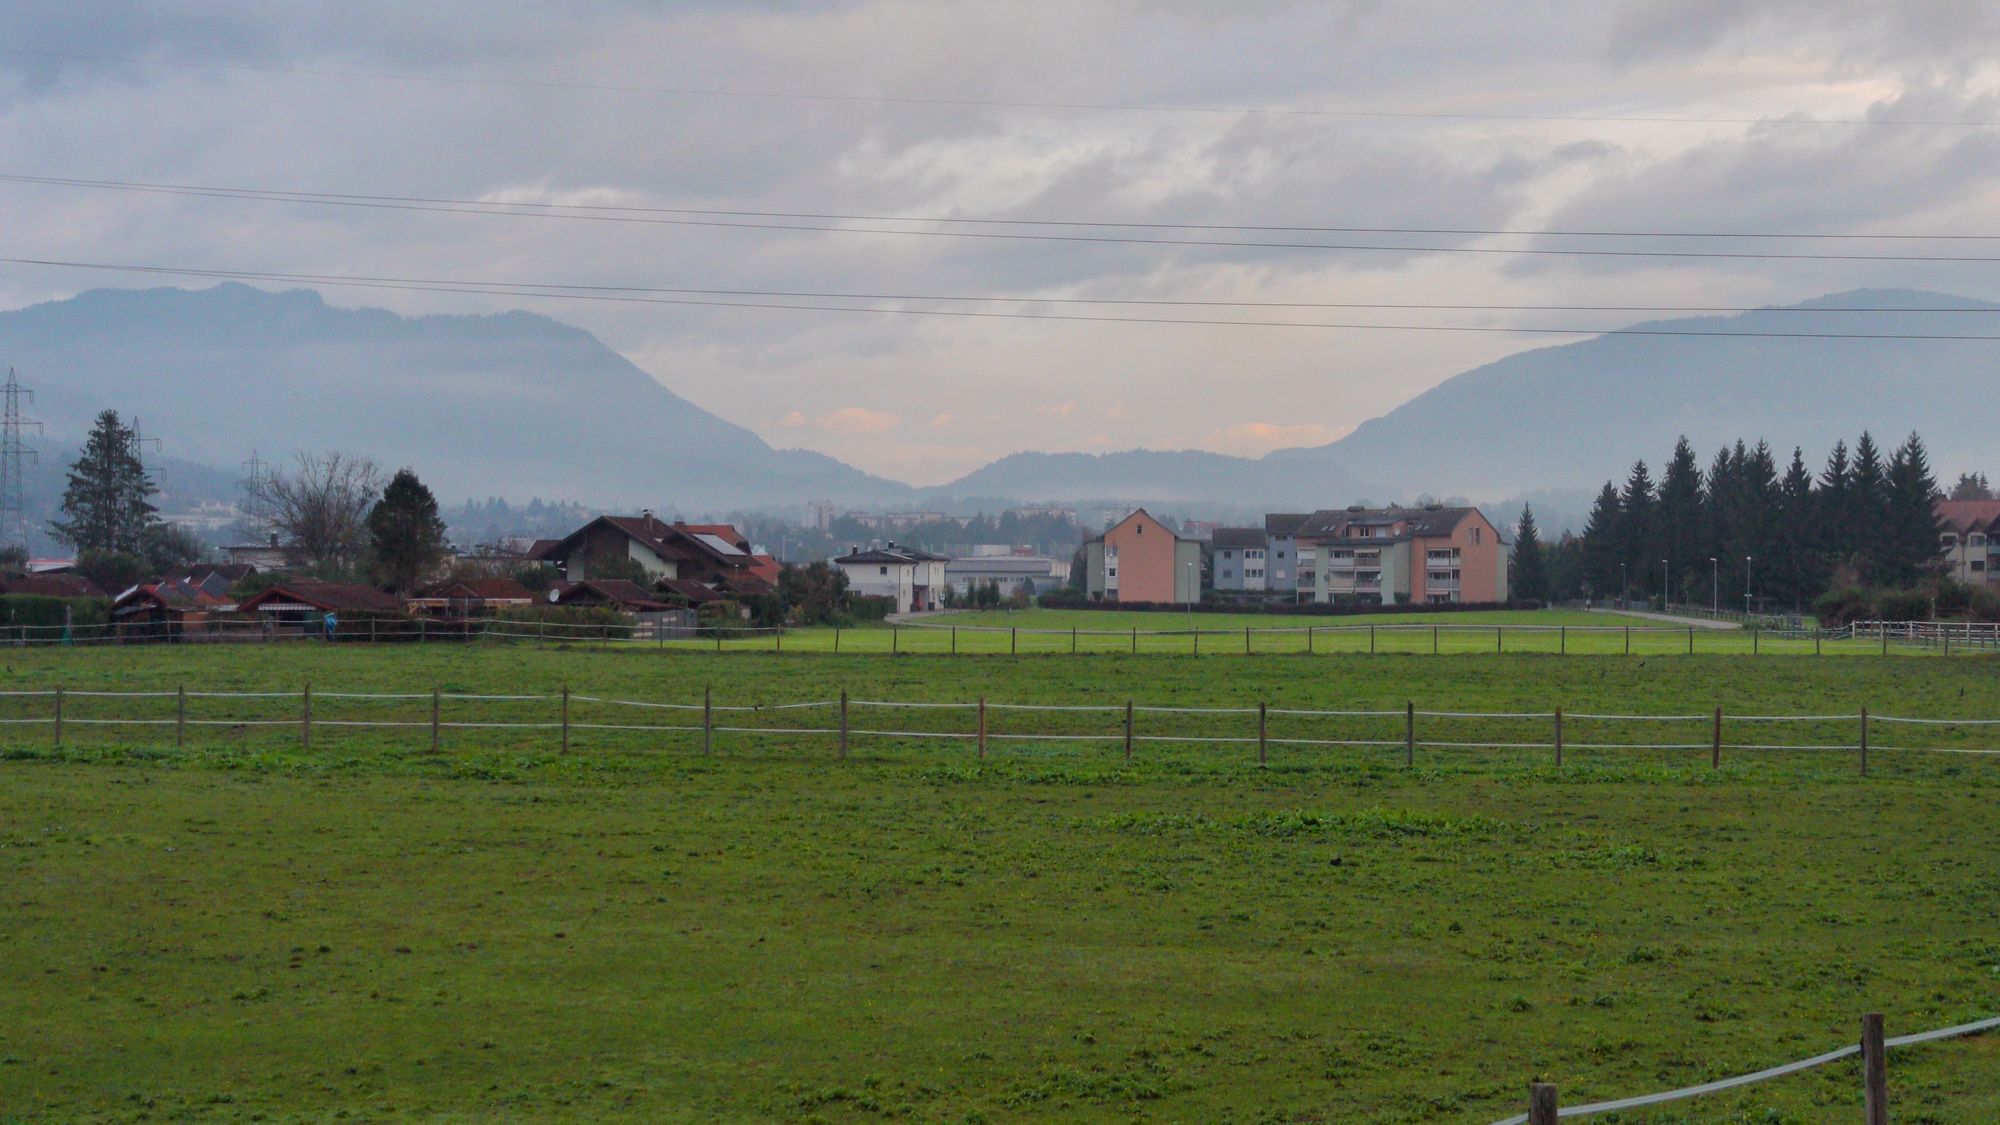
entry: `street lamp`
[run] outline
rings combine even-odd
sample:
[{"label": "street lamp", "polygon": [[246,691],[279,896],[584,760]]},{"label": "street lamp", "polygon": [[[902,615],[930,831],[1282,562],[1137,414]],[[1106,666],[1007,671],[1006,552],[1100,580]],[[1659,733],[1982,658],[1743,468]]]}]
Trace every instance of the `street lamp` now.
[{"label": "street lamp", "polygon": [[1712,574],[1712,616],[1719,617],[1719,569],[1718,560],[1712,556],[1707,560],[1711,562]]},{"label": "street lamp", "polygon": [[1663,611],[1670,607],[1670,564],[1668,559],[1662,559],[1663,575],[1663,594],[1661,606]]},{"label": "street lamp", "polygon": [[1746,622],[1751,612],[1751,587],[1752,583],[1751,576],[1751,570],[1752,556],[1745,555],[1746,573],[1745,608]]},{"label": "street lamp", "polygon": [[1629,608],[1628,598],[1629,586],[1629,579],[1627,575],[1627,564],[1621,561],[1620,565],[1621,577],[1621,587],[1619,603],[1621,609]]}]

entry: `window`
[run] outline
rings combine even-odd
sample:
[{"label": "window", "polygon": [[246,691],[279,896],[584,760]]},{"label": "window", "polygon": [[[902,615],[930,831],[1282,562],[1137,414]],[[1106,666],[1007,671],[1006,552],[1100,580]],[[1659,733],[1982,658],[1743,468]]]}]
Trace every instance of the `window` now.
[{"label": "window", "polygon": [[1252,570],[1246,569],[1245,574],[1245,578],[1264,578],[1264,571],[1260,569],[1256,570]]},{"label": "window", "polygon": [[1225,550],[1222,556],[1226,559],[1233,559],[1233,551]]},{"label": "window", "polygon": [[1942,534],[1940,537],[1941,544],[1946,547],[1953,547],[1957,542],[1957,534],[1948,532]]},{"label": "window", "polygon": [[1472,541],[1474,545],[1480,545],[1482,541],[1482,529],[1475,526],[1472,530]]},{"label": "window", "polygon": [[1986,536],[1980,533],[1973,533],[1968,536],[1967,541],[1968,545],[1975,546],[1983,546],[1986,542]]},{"label": "window", "polygon": [[1233,570],[1228,569],[1224,569],[1221,574],[1221,577],[1226,579],[1233,578]]},{"label": "window", "polygon": [[1985,560],[1971,560],[1969,564],[1970,571],[1981,572],[1985,570]]},{"label": "window", "polygon": [[885,564],[879,567],[879,574],[886,576],[888,573],[888,568]]},{"label": "window", "polygon": [[1282,548],[1276,552],[1276,559],[1282,560],[1286,557],[1286,553]]}]

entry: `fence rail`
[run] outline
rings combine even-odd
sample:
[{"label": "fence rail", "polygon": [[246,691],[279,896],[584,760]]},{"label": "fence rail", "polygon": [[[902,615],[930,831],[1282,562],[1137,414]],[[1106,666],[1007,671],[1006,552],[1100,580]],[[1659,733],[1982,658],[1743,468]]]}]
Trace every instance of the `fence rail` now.
[{"label": "fence rail", "polygon": [[1788,653],[1973,654],[2000,652],[2000,624],[1862,621],[1835,629],[1778,627],[1772,622],[1732,631],[1668,624],[1492,624],[1465,622],[1343,622],[1234,627],[1137,628],[1053,628],[910,621],[885,627],[799,629],[706,624],[691,630],[643,620],[581,624],[488,618],[462,621],[386,618],[340,620],[331,639],[317,626],[219,618],[197,623],[128,623],[72,626],[0,625],[0,646],[178,644],[358,643],[593,642],[683,651],[882,654],[919,653],[1004,654],[1190,652],[1196,655],[1263,654],[1538,652],[1560,654]]},{"label": "fence rail", "polygon": [[1139,703],[1015,703],[987,700],[810,699],[776,702],[718,703],[708,688],[698,700],[630,699],[570,692],[326,691],[305,684],[295,691],[33,689],[0,691],[0,728],[16,733],[2,741],[20,743],[44,727],[56,747],[80,728],[170,729],[176,745],[230,728],[295,728],[301,745],[310,748],[315,732],[364,729],[427,731],[434,752],[447,731],[549,731],[566,753],[578,732],[603,731],[696,737],[703,752],[713,750],[717,734],[773,739],[833,739],[842,758],[859,740],[955,742],[985,756],[990,743],[1118,743],[1128,761],[1141,744],[1255,748],[1257,762],[1267,762],[1273,749],[1401,750],[1404,765],[1415,765],[1419,751],[1528,751],[1546,753],[1558,768],[1574,753],[1706,752],[1710,768],[1720,768],[1726,755],[1790,752],[1849,755],[1865,777],[1873,754],[2000,757],[2000,718],[1880,714],[1863,707],[1850,714],[1730,714],[1723,708],[1665,714],[1419,707],[1413,700],[1400,709],[1274,707],[1264,700],[1225,706]]},{"label": "fence rail", "polygon": [[1530,1110],[1498,1121],[1493,1125],[1553,1125],[1559,1119],[1636,1109],[1718,1092],[1783,1077],[1856,1056],[1863,1058],[1864,1098],[1870,1121],[1887,1121],[1886,1051],[1890,1049],[2000,1030],[2000,1016],[1896,1037],[1883,1037],[1880,1014],[1864,1015],[1861,1041],[1807,1058],[1754,1072],[1672,1090],[1575,1106],[1559,1107],[1554,1085],[1536,1082],[1531,1089]]}]

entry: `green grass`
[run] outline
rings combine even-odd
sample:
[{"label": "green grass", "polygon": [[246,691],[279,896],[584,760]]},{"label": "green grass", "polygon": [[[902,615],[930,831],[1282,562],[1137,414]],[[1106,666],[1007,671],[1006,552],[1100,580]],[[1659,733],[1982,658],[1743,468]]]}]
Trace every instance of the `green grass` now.
[{"label": "green grass", "polygon": [[[1117,744],[1004,742],[982,763],[962,742],[859,740],[844,763],[824,738],[721,735],[707,757],[693,734],[590,731],[562,756],[548,731],[451,731],[435,756],[424,729],[319,728],[305,751],[294,728],[208,728],[178,751],[167,728],[71,726],[59,752],[44,727],[0,727],[0,1120],[487,1120],[1489,1122],[1518,1110],[1531,1077],[1560,1082],[1567,1102],[1632,1094],[1758,1068],[1851,1042],[1862,1011],[1885,1011],[1891,1035],[2000,1012],[2000,760],[1881,753],[1864,781],[1849,754],[1732,754],[1713,772],[1703,752],[1578,753],[1560,773],[1537,751],[1426,751],[1409,771],[1396,751],[1281,750],[1259,768],[1251,746],[1145,744],[1128,764]],[[1332,656],[1323,659],[788,657],[487,646],[372,649],[301,646],[7,652],[8,689],[232,690],[577,692],[738,704],[853,694],[871,698],[1394,708],[1698,711],[2000,715],[1994,661]],[[1902,1050],[1890,1059],[1898,1121],[1987,1122],[2000,1116],[2000,1036]],[[1847,1064],[1619,1121],[1808,1123],[1859,1115],[1856,1068]],[[320,700],[315,714],[427,718],[429,703]],[[172,714],[174,701],[75,698],[69,715]],[[1010,712],[1007,730],[1067,731],[1097,718]],[[200,701],[201,714],[281,714],[297,701]],[[547,716],[545,703],[464,704],[459,715]],[[962,714],[897,713],[942,729]],[[1189,720],[1241,734],[1241,716]]]}]

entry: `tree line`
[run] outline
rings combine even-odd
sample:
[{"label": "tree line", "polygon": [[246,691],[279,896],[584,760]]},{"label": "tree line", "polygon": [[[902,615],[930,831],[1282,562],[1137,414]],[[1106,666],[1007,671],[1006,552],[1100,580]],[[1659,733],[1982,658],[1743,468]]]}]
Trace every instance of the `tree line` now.
[{"label": "tree line", "polygon": [[[1634,463],[1622,486],[1607,480],[1598,494],[1582,535],[1545,552],[1537,541],[1531,565],[1552,597],[1660,598],[1683,604],[1802,609],[1833,588],[1907,588],[1934,576],[1940,568],[1940,529],[1934,505],[1940,494],[1922,438],[1914,432],[1886,456],[1865,430],[1851,446],[1838,440],[1816,475],[1797,446],[1782,468],[1768,443],[1738,441],[1717,451],[1704,471],[1688,438],[1680,438],[1656,482],[1645,460]],[[1984,480],[1975,474],[1960,478],[1954,495],[1984,491]],[[1517,532],[1516,575],[1522,567]],[[1532,530],[1532,514],[1524,511],[1523,522]]]},{"label": "tree line", "polygon": [[[289,561],[323,577],[370,580],[403,593],[414,588],[450,555],[445,526],[433,493],[407,467],[386,478],[375,462],[337,452],[300,455],[292,468],[267,472],[248,483],[253,510],[283,538]],[[189,533],[160,519],[153,499],[158,490],[139,457],[138,434],[110,409],[99,414],[76,461],[71,464],[59,519],[49,525],[54,537],[77,551],[77,571],[110,592],[200,561],[208,550]]]}]

